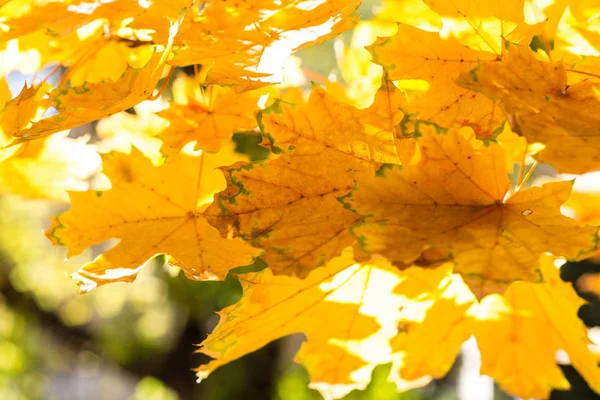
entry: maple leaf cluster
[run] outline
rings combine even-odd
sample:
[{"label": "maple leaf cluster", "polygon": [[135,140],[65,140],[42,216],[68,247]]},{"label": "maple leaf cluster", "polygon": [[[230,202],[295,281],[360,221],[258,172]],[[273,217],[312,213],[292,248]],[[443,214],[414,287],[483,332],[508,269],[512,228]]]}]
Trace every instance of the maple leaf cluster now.
[{"label": "maple leaf cluster", "polygon": [[[548,176],[544,185],[526,188],[537,165],[544,162],[558,172],[578,175],[600,171],[600,44],[599,5],[589,1],[459,0],[386,0],[372,21],[357,21],[358,2],[345,0],[159,1],[81,1],[15,0],[0,2],[1,72],[37,73],[35,78],[13,97],[5,77],[0,82],[0,192],[70,202],[71,209],[54,217],[46,236],[73,256],[114,237],[120,242],[71,275],[83,293],[110,282],[132,282],[148,260],[162,253],[191,280],[222,280],[234,269],[262,259],[267,266],[263,271],[237,274],[244,291],[240,301],[220,312],[220,323],[198,349],[214,359],[198,368],[198,379],[204,379],[215,369],[284,336],[303,332],[306,339],[295,358],[310,372],[311,384],[327,398],[340,398],[352,390],[365,388],[375,365],[393,363],[390,379],[403,391],[446,375],[465,340],[474,335],[482,355],[481,373],[491,376],[507,391],[522,397],[548,397],[551,390],[570,387],[554,358],[562,350],[594,391],[600,393],[600,371],[585,326],[576,314],[583,301],[559,276],[555,260],[594,257],[598,246],[597,196],[572,191],[573,181]],[[338,60],[342,82],[326,81],[313,85],[309,95],[282,71],[286,56],[354,28],[354,38]],[[255,162],[233,149],[232,133],[259,136],[270,157]],[[94,129],[94,144],[68,136],[68,131],[99,120]],[[566,217],[560,210],[566,204],[576,218]]]}]

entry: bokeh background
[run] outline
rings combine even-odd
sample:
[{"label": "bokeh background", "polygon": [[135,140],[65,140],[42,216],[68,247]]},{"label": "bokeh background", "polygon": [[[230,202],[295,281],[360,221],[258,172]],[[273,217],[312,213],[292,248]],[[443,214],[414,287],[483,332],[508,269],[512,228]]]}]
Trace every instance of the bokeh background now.
[{"label": "bokeh background", "polygon": [[[101,253],[110,243],[94,247],[82,255],[65,261],[65,249],[53,247],[42,233],[49,227],[49,217],[65,210],[68,206],[4,195],[0,199],[0,400],[80,400],[171,400],[180,399],[223,400],[227,399],[262,400],[322,400],[318,392],[307,388],[308,376],[304,368],[292,361],[303,339],[302,334],[284,338],[217,371],[200,384],[196,383],[193,368],[207,361],[206,356],[195,354],[194,344],[200,343],[217,324],[218,318],[215,312],[237,301],[242,289],[233,274],[223,282],[195,282],[187,280],[178,269],[167,265],[164,256],[151,260],[133,284],[118,283],[101,287],[85,295],[79,295],[76,285],[65,276]],[[355,391],[346,396],[347,400],[386,400],[449,399],[487,400],[512,398],[497,388],[491,380],[478,374],[478,353],[473,343],[468,342],[452,370],[445,379],[435,381],[423,388],[399,394],[387,380],[389,365],[375,368],[371,384],[364,392]],[[298,52],[296,56],[310,80],[331,77],[343,82],[336,55],[341,43],[349,47],[353,33],[348,32],[336,40]],[[571,367],[562,366],[573,387],[570,392],[553,392],[552,399],[598,399]],[[258,146],[259,137],[241,134],[234,137],[237,150],[257,160],[266,157],[266,150]],[[588,262],[562,266],[562,276],[580,289],[580,277],[588,272],[600,273],[600,265]],[[586,295],[590,302],[582,307],[579,314],[590,327],[600,326],[600,304],[594,295]],[[378,1],[365,1],[359,12],[363,21],[371,18]],[[86,133],[95,141],[95,126],[91,124],[71,132],[72,138]],[[12,73],[9,78],[12,87],[18,88],[31,77]],[[553,171],[539,167],[537,175],[552,175]]]}]

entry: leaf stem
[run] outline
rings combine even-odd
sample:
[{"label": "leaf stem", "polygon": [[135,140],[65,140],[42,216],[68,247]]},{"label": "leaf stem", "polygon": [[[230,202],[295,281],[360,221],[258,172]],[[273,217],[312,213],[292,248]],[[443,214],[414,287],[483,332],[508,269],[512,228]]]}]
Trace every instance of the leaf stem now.
[{"label": "leaf stem", "polygon": [[83,65],[95,55],[95,52],[87,50],[83,55],[79,58],[70,66],[67,69],[62,76],[60,81],[57,87],[64,87],[66,83],[77,69]]},{"label": "leaf stem", "polygon": [[204,85],[205,82],[209,72],[211,68],[209,65],[204,64],[202,65],[201,65],[199,70],[196,74],[195,72],[195,77],[200,85]]},{"label": "leaf stem", "polygon": [[600,75],[587,72],[573,69],[564,69],[568,72],[572,72],[577,73],[594,77],[599,78],[600,78]]},{"label": "leaf stem", "polygon": [[326,76],[319,73],[303,67],[301,69],[304,75],[311,81],[313,81],[321,84],[325,84],[329,83],[329,79]]},{"label": "leaf stem", "polygon": [[519,183],[515,190],[515,193],[519,192],[520,190],[527,182],[531,177],[535,169],[539,163],[536,159],[529,169],[524,177]]},{"label": "leaf stem", "polygon": [[541,40],[544,47],[544,50],[548,56],[550,62],[553,62],[551,50],[551,47],[549,42],[544,36],[546,35],[542,34],[541,36]]},{"label": "leaf stem", "polygon": [[201,153],[199,163],[199,169],[198,173],[197,188],[196,186],[197,192],[197,196],[199,197],[201,187],[204,158],[205,151],[201,149]]},{"label": "leaf stem", "polygon": [[162,94],[166,88],[170,80],[174,70],[174,66],[170,66],[170,69],[166,78],[156,94],[151,95],[148,99],[153,101],[154,100],[158,99]]},{"label": "leaf stem", "polygon": [[43,83],[47,82],[49,78],[53,75],[60,69],[62,65],[61,63],[57,63],[57,65],[50,71],[48,73],[42,81],[42,83]]},{"label": "leaf stem", "polygon": [[526,159],[527,155],[527,151],[524,151],[523,156],[521,161],[518,175],[517,180],[517,187],[523,179],[523,175],[524,175]]},{"label": "leaf stem", "polygon": [[209,88],[209,113],[213,113],[215,109],[218,96],[219,95],[218,88],[211,85]]}]

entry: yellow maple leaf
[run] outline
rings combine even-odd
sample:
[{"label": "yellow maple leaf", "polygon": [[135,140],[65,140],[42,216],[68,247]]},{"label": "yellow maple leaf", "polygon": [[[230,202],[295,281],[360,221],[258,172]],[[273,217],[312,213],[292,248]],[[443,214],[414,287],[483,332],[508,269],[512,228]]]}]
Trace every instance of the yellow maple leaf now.
[{"label": "yellow maple leaf", "polygon": [[73,1],[64,1],[16,0],[0,8],[0,22],[3,28],[3,39],[8,40],[23,36],[38,30],[44,30],[57,33],[64,33],[75,29],[90,22],[97,17],[91,13],[75,12],[72,11]]},{"label": "yellow maple leaf", "polygon": [[7,82],[5,78],[0,78],[0,110],[4,108],[7,102],[11,100],[12,95],[9,87]]},{"label": "yellow maple leaf", "polygon": [[211,152],[217,152],[223,143],[230,140],[232,134],[237,131],[250,130],[257,126],[254,115],[258,108],[258,100],[265,92],[257,90],[243,92],[238,94],[232,89],[212,85],[205,89],[193,78],[182,75],[173,84],[174,101],[170,103],[169,108],[159,113],[161,117],[169,121],[169,126],[161,133],[160,138],[168,145],[176,149],[180,149],[189,142],[196,141],[195,148]]},{"label": "yellow maple leaf", "polygon": [[[156,167],[135,148],[130,155],[115,153],[103,156],[104,169],[111,181],[112,187],[109,191],[85,192],[69,192],[72,206],[69,211],[53,218],[52,225],[45,235],[55,244],[68,247],[70,256],[78,255],[89,246],[114,238],[120,238],[120,243],[104,253],[72,275],[79,285],[81,291],[86,292],[99,285],[114,282],[132,282],[147,260],[161,253],[171,255],[189,279],[223,279],[230,269],[248,264],[260,253],[238,239],[229,240],[221,237],[218,231],[208,224],[202,213],[204,199],[223,187],[222,182],[203,181],[204,174],[200,175],[203,157],[183,154],[170,156],[164,165]],[[213,177],[214,171],[207,172]]]},{"label": "yellow maple leaf", "polygon": [[319,1],[293,0],[278,1],[272,0],[263,0],[255,2],[237,3],[233,5],[230,1],[218,2],[205,2],[202,7],[192,10],[183,26],[176,45],[174,57],[169,63],[176,66],[199,64],[215,70],[221,81],[240,81],[257,73],[279,74],[283,58],[293,52],[305,47],[317,44],[353,27],[357,19],[355,12],[360,3],[348,0]]},{"label": "yellow maple leaf", "polygon": [[453,18],[482,18],[491,17],[505,20],[509,20],[518,22],[523,20],[524,16],[524,6],[525,0],[509,0],[500,2],[496,1],[459,0],[424,0],[425,3],[441,16]]},{"label": "yellow maple leaf", "polygon": [[385,21],[393,21],[402,23],[429,31],[439,31],[442,27],[442,20],[439,14],[435,12],[422,0],[382,0],[382,4],[375,17],[376,20]]},{"label": "yellow maple leaf", "polygon": [[[388,110],[388,121],[380,121],[375,117],[367,117],[368,111],[362,111],[336,100],[327,94],[322,88],[314,86],[307,103],[296,106],[285,102],[276,102],[270,107],[258,113],[257,118],[263,135],[267,140],[266,144],[275,153],[287,153],[306,156],[323,152],[335,157],[341,157],[351,160],[352,168],[348,167],[348,172],[355,179],[370,175],[382,163],[393,163],[398,161],[396,148],[398,140],[383,130],[366,131],[364,125],[366,119],[373,125],[383,124],[389,128],[389,124],[398,119],[400,110]],[[381,93],[382,98],[371,111],[385,113],[383,106],[386,97],[393,96],[394,108],[401,103],[401,93],[395,92],[391,86],[386,86]]]},{"label": "yellow maple leaf", "polygon": [[416,149],[416,140],[404,131],[403,121],[406,117],[402,108],[406,106],[406,98],[403,92],[395,86],[393,82],[388,79],[384,72],[380,86],[375,95],[373,103],[367,108],[359,111],[359,115],[365,125],[365,130],[367,135],[375,137],[383,137],[389,135],[389,142],[394,144],[394,150],[397,164],[408,165],[414,157]]},{"label": "yellow maple leaf", "polygon": [[44,110],[43,106],[45,102],[43,98],[45,94],[45,90],[50,86],[46,84],[34,85],[29,86],[25,83],[19,95],[5,102],[0,114],[0,132],[6,136],[10,135],[13,132],[28,127],[32,121],[39,117],[43,114]]},{"label": "yellow maple leaf", "polygon": [[541,268],[544,279],[544,283],[516,282],[511,285],[503,296],[492,295],[484,299],[476,315],[475,334],[481,352],[482,362],[481,372],[495,379],[504,390],[524,398],[548,398],[552,389],[567,389],[571,386],[557,365],[555,359],[557,351],[562,350],[568,355],[571,363],[595,392],[600,392],[600,369],[593,354],[589,350],[585,324],[577,317],[578,309],[584,302],[575,292],[570,284],[561,281],[551,257],[545,256],[541,259]]},{"label": "yellow maple leaf", "polygon": [[432,247],[448,254],[456,263],[455,271],[463,275],[474,293],[480,297],[488,293],[500,291],[510,282],[516,280],[540,280],[536,265],[539,255],[544,252],[551,252],[558,256],[575,258],[584,251],[592,250],[596,246],[597,228],[589,226],[584,227],[560,213],[560,206],[568,198],[572,182],[549,183],[540,188],[533,188],[518,192],[506,199],[508,182],[502,150],[495,142],[478,149],[455,131],[446,132],[430,124],[417,124],[422,157],[418,164],[400,167],[392,165],[382,167],[378,172],[378,176],[358,182],[355,190],[342,200],[348,208],[363,216],[365,221],[351,228],[363,250],[382,254],[400,264],[413,262],[424,249]]},{"label": "yellow maple leaf", "polygon": [[596,56],[600,47],[600,26],[595,16],[600,10],[596,2],[587,0],[576,1],[570,0],[562,0],[548,6],[543,10],[543,15],[551,21],[549,25],[552,30],[551,32],[545,31],[545,37],[554,39],[551,53],[554,59],[560,59],[564,57],[574,56],[578,57],[585,56]]},{"label": "yellow maple leaf", "polygon": [[71,86],[81,86],[84,81],[93,82],[118,79],[125,71],[128,65],[135,68],[141,68],[152,54],[152,47],[157,44],[166,45],[169,39],[169,18],[177,18],[182,10],[190,6],[192,0],[178,0],[167,2],[153,2],[151,6],[127,0],[118,0],[106,2],[54,1],[36,0],[15,0],[0,9],[0,25],[3,29],[2,37],[13,51],[9,55],[23,58],[15,63],[11,60],[12,65],[33,72],[50,62],[57,62],[69,68],[63,78],[71,77]]},{"label": "yellow maple leaf", "polygon": [[523,20],[523,0],[510,0],[508,4],[473,0],[450,1],[446,0],[426,1],[431,8],[442,16],[442,29],[438,32],[429,32],[404,24],[398,24],[398,33],[390,38],[381,38],[368,48],[373,55],[374,62],[383,66],[388,72],[391,80],[406,79],[422,79],[430,84],[430,88],[412,104],[407,107],[407,111],[416,113],[418,118],[428,120],[449,128],[457,128],[470,125],[479,137],[494,137],[502,121],[502,114],[494,102],[483,99],[477,94],[464,90],[456,85],[455,80],[461,71],[465,72],[482,62],[494,62],[502,59],[505,53],[504,42],[529,44],[533,36],[541,32],[544,24],[532,25],[526,24]]},{"label": "yellow maple leaf", "polygon": [[50,35],[41,30],[38,30],[21,37],[7,41],[0,48],[0,56],[5,60],[0,67],[0,73],[5,76],[15,70],[27,75],[34,74],[40,71],[44,65],[54,62],[63,62],[73,56],[73,46],[77,46],[80,41],[77,30],[60,37],[60,42],[57,38]]},{"label": "yellow maple leaf", "polygon": [[345,48],[342,56],[338,58],[338,63],[344,83],[342,87],[344,98],[352,104],[360,108],[368,107],[371,103],[380,85],[382,77],[382,67],[372,62],[370,53],[366,50],[365,46],[372,44],[379,36],[388,36],[394,34],[397,28],[395,23],[376,21],[360,21],[354,29],[351,43],[349,47]]},{"label": "yellow maple leaf", "polygon": [[234,65],[235,64],[222,64],[216,69],[212,68],[207,73],[204,82],[205,85],[217,85],[230,88],[237,93],[245,92],[245,91],[257,89],[273,84],[271,82],[260,80],[270,77],[270,74],[251,71]]},{"label": "yellow maple leaf", "polygon": [[[295,333],[304,333],[307,340],[296,355],[296,360],[306,367],[311,377],[310,387],[317,389],[327,398],[339,398],[351,390],[364,387],[374,366],[393,361],[394,371],[390,378],[403,390],[424,385],[434,377],[442,377],[450,369],[462,343],[472,334],[472,320],[467,311],[477,302],[459,276],[452,273],[452,264],[445,264],[433,270],[415,267],[400,271],[381,258],[358,263],[353,260],[351,249],[347,248],[323,268],[313,271],[303,280],[294,277],[273,275],[270,270],[239,276],[244,292],[239,302],[221,311],[219,324],[202,344],[199,351],[215,359],[198,368],[198,378],[204,379],[221,366],[258,349],[273,340]],[[335,314],[336,324],[325,324]]]},{"label": "yellow maple leaf", "polygon": [[600,101],[598,97],[596,84],[588,82],[580,82],[568,87],[565,68],[560,62],[554,63],[538,60],[530,49],[511,45],[509,56],[501,63],[483,63],[468,73],[462,74],[458,81],[461,85],[480,92],[500,101],[513,130],[527,138],[529,142],[540,142],[547,145],[536,157],[541,161],[551,164],[561,172],[582,173],[600,169],[600,157],[597,149],[600,144],[600,133],[597,120],[600,113]]},{"label": "yellow maple leaf", "polygon": [[339,203],[337,197],[348,192],[353,185],[353,179],[344,173],[348,166],[340,163],[340,158],[330,159],[316,155],[308,158],[283,156],[276,159],[260,162],[235,164],[223,170],[228,184],[227,189],[216,196],[215,201],[206,211],[206,218],[226,236],[234,234],[265,250],[263,258],[274,273],[305,277],[313,269],[322,265],[355,240],[348,230],[348,226],[357,220],[357,216]]},{"label": "yellow maple leaf", "polygon": [[[452,365],[462,343],[474,332],[481,353],[482,361],[481,372],[495,379],[503,389],[516,396],[523,398],[548,398],[552,389],[569,389],[569,384],[556,364],[556,353],[562,351],[596,393],[600,387],[600,370],[590,349],[585,326],[577,317],[578,309],[584,302],[569,284],[561,281],[552,257],[544,253],[540,258],[540,268],[543,278],[541,283],[523,282],[513,282],[504,295],[494,294],[486,297],[478,304],[459,276],[453,275],[448,267],[441,267],[435,270],[409,269],[403,272],[415,271],[394,290],[396,294],[420,301],[406,304],[407,308],[402,309],[398,327],[398,335],[391,340],[397,384],[402,389],[418,386],[431,377],[443,377]],[[426,281],[424,273],[438,278]],[[414,287],[421,289],[412,293]],[[540,326],[546,327],[540,333]]]},{"label": "yellow maple leaf", "polygon": [[353,259],[351,249],[346,249],[340,256],[333,259],[324,267],[313,271],[303,280],[287,276],[274,276],[269,269],[256,273],[246,274],[239,277],[243,290],[243,296],[239,302],[221,311],[219,324],[201,345],[199,351],[215,359],[198,368],[198,378],[204,379],[217,368],[257,349],[276,339],[295,333],[304,333],[306,338],[295,359],[306,367],[311,377],[310,386],[318,390],[327,398],[339,398],[354,389],[363,389],[369,381],[373,366],[391,361],[390,338],[396,334],[398,311],[405,299],[392,293],[394,287],[406,280],[406,285],[411,285],[410,276],[406,276],[383,259],[358,264]]},{"label": "yellow maple leaf", "polygon": [[[40,117],[46,108],[42,106],[47,102],[44,98],[44,91],[49,86],[43,83],[38,85],[29,85],[25,83],[19,94],[13,98],[6,81],[3,77],[0,81],[0,164],[6,160],[18,154],[21,150],[18,146],[8,147],[12,140],[8,132],[29,126],[32,120]],[[5,181],[5,185],[15,187]],[[9,179],[15,184],[16,180]],[[5,172],[9,170],[5,168]]]},{"label": "yellow maple leaf", "polygon": [[142,69],[129,68],[121,78],[113,83],[103,82],[71,88],[56,88],[50,94],[55,107],[59,113],[40,120],[26,129],[14,129],[5,133],[14,137],[12,143],[15,144],[50,135],[59,131],[76,127],[81,125],[127,109],[150,97],[160,77],[163,67],[160,53],[156,53]]},{"label": "yellow maple leaf", "polygon": [[497,135],[496,140],[502,147],[504,151],[507,173],[512,173],[516,164],[519,165],[527,160],[528,149],[527,140],[512,131],[508,123],[503,126],[502,132]]},{"label": "yellow maple leaf", "polygon": [[502,121],[503,115],[494,102],[479,94],[457,86],[455,82],[461,71],[467,71],[475,67],[482,61],[494,61],[498,56],[493,53],[477,51],[465,46],[454,38],[442,39],[438,33],[425,31],[403,24],[399,24],[397,35],[390,38],[380,38],[368,48],[372,52],[374,62],[383,66],[391,80],[419,79],[428,82],[430,87],[425,94],[417,98],[406,107],[406,112],[413,113],[422,120],[428,120],[449,128],[458,128],[470,125],[479,136],[492,136]]},{"label": "yellow maple leaf", "polygon": [[142,102],[134,107],[135,111],[135,115],[125,112],[121,112],[104,118],[99,121],[96,127],[96,132],[101,139],[96,145],[99,153],[108,153],[112,151],[117,151],[123,153],[130,153],[133,146],[139,150],[156,165],[159,165],[164,158],[164,154],[160,151],[163,143],[158,136],[169,124],[153,112],[153,106],[157,103],[149,102]]},{"label": "yellow maple leaf", "polygon": [[[118,81],[128,68],[139,69],[143,68],[148,62],[154,53],[154,45],[150,43],[139,42],[130,42],[116,38],[112,38],[106,39],[103,37],[100,43],[90,43],[90,47],[94,48],[93,53],[84,55],[74,61],[68,76],[69,80],[71,86],[81,86],[86,83],[111,82]],[[62,80],[66,79],[63,75]]]},{"label": "yellow maple leaf", "polygon": [[12,156],[0,163],[0,193],[8,193],[33,198],[42,198],[66,202],[69,200],[66,190],[88,190],[90,178],[99,171],[101,163],[100,158],[93,147],[87,144],[85,138],[73,139],[67,137],[68,132],[63,132],[47,138],[23,144]]},{"label": "yellow maple leaf", "polygon": [[48,94],[58,113],[40,120],[25,128],[16,126],[4,133],[13,137],[11,144],[16,144],[42,137],[64,130],[72,128],[130,108],[142,101],[151,97],[152,93],[162,74],[165,62],[170,52],[176,34],[187,9],[179,10],[178,20],[170,21],[169,38],[167,43],[160,51],[156,50],[147,63],[141,68],[128,68],[122,76],[115,82],[85,83],[81,86],[65,88],[59,86]]},{"label": "yellow maple leaf", "polygon": [[[576,180],[572,194],[566,202],[565,205],[573,215],[573,217],[582,223],[594,225],[600,225],[600,210],[598,207],[598,203],[600,200],[600,193],[595,189],[595,185],[597,177],[596,173],[585,175]],[[585,189],[586,181],[588,185],[593,185]]]},{"label": "yellow maple leaf", "polygon": [[484,2],[477,0],[424,0],[428,5],[442,17],[443,26],[439,33],[446,38],[453,37],[457,39],[464,45],[472,49],[496,54],[500,59],[505,53],[504,42],[525,44],[530,44],[532,38],[543,31],[543,23],[533,24],[526,23],[524,17],[524,0],[509,0],[505,2],[491,1]]},{"label": "yellow maple leaf", "polygon": [[[415,271],[419,274],[407,279],[395,289],[395,294],[418,298],[420,302],[409,304],[407,310],[402,310],[399,325],[399,333],[391,342],[399,387],[406,389],[423,383],[423,378],[443,377],[452,365],[462,343],[474,332],[481,353],[482,361],[481,372],[495,379],[503,389],[516,396],[523,398],[548,398],[552,389],[569,389],[569,384],[556,364],[556,353],[561,350],[568,356],[570,361],[596,393],[600,387],[600,370],[590,349],[585,326],[577,317],[578,309],[584,302],[569,284],[561,281],[551,256],[544,254],[539,258],[543,281],[539,283],[523,282],[513,282],[504,295],[495,294],[485,297],[479,305],[460,278],[450,274],[448,268],[443,267],[427,272],[438,277],[427,281],[423,278],[424,270],[411,268],[403,272]],[[411,290],[414,286],[422,288],[411,296]],[[540,334],[540,326],[545,326],[544,331]]]},{"label": "yellow maple leaf", "polygon": [[462,345],[472,334],[473,324],[469,312],[477,303],[475,298],[458,274],[452,274],[451,264],[447,263],[435,269],[427,269],[416,267],[409,268],[401,274],[407,278],[394,289],[394,293],[410,300],[404,303],[400,311],[398,327],[398,335],[391,340],[394,361],[392,373],[397,375],[395,378],[400,388],[404,389],[416,385],[420,386],[434,378],[440,378],[446,375],[454,363]]},{"label": "yellow maple leaf", "polygon": [[229,185],[225,191],[216,196],[215,203],[207,210],[208,220],[226,236],[233,232],[258,247],[265,249],[264,259],[274,272],[304,276],[311,270],[323,264],[353,242],[353,238],[346,228],[359,217],[339,204],[337,197],[344,195],[353,187],[355,180],[375,175],[375,169],[385,160],[396,162],[394,142],[389,133],[376,130],[372,133],[364,131],[357,109],[332,99],[321,88],[314,88],[307,104],[294,107],[279,101],[258,114],[258,121],[268,146],[275,152],[285,154],[276,159],[248,164],[238,164],[223,170]]}]

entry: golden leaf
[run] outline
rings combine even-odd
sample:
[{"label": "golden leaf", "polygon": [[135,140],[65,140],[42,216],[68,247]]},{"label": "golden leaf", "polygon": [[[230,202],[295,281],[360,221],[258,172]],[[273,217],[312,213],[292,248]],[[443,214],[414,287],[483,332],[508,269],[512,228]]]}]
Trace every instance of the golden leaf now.
[{"label": "golden leaf", "polygon": [[85,82],[115,81],[124,73],[127,67],[140,68],[147,62],[155,45],[168,45],[170,38],[170,21],[175,20],[180,16],[181,12],[191,5],[192,0],[177,0],[166,2],[153,2],[150,7],[142,3],[126,0],[116,0],[108,2],[89,2],[26,0],[14,0],[0,10],[0,24],[2,28],[2,40],[18,47],[17,53],[9,53],[13,58],[32,52],[38,57],[25,57],[13,65],[32,73],[46,64],[57,62],[69,68],[64,77],[71,76],[71,86],[81,86]]},{"label": "golden leaf", "polygon": [[[366,133],[364,126],[365,112],[336,100],[330,96],[321,88],[314,86],[307,104],[296,106],[279,101],[258,113],[257,119],[263,135],[268,140],[267,144],[275,154],[281,152],[306,157],[321,153],[328,156],[348,159],[347,163],[354,164],[346,169],[353,179],[371,175],[380,164],[397,162],[396,149],[396,139],[386,132],[377,130]],[[389,124],[398,118],[400,110],[395,110],[389,121],[377,123]],[[395,106],[399,105],[401,93],[396,93],[393,101]]]},{"label": "golden leaf", "polygon": [[281,61],[287,55],[302,48],[314,45],[336,36],[342,32],[353,27],[357,19],[355,11],[361,2],[346,0],[337,0],[309,2],[305,0],[287,0],[283,1],[263,0],[257,2],[233,3],[229,1],[219,2],[207,2],[197,9],[193,9],[182,28],[171,64],[178,66],[196,64],[210,67],[218,75],[220,81],[238,82],[247,78],[257,78],[256,73],[269,74],[280,73]]},{"label": "golden leaf", "polygon": [[364,130],[356,109],[338,102],[327,96],[322,89],[314,88],[308,104],[295,107],[279,102],[259,113],[258,120],[269,147],[276,153],[288,153],[276,159],[248,164],[239,164],[223,169],[229,186],[225,191],[217,195],[214,203],[207,211],[209,221],[225,235],[234,234],[265,250],[264,260],[276,274],[290,274],[304,277],[311,270],[323,264],[353,242],[353,238],[346,228],[359,217],[339,204],[337,197],[344,195],[354,186],[355,179],[373,176],[376,168],[384,160],[396,161],[390,134],[377,132],[370,134]]},{"label": "golden leaf", "polygon": [[389,134],[389,143],[393,143],[396,160],[398,164],[408,165],[412,160],[416,150],[416,141],[410,134],[406,135],[404,131],[404,127],[402,123],[405,117],[403,109],[406,105],[406,98],[403,92],[395,86],[393,82],[388,79],[386,74],[384,73],[381,84],[375,96],[373,103],[367,108],[363,110],[359,110],[359,115],[364,124],[367,135],[375,137],[384,137]]},{"label": "golden leaf", "polygon": [[405,279],[399,271],[381,259],[366,263],[355,263],[351,249],[346,249],[342,255],[331,260],[325,267],[311,272],[306,279],[284,276],[275,276],[268,270],[239,276],[244,294],[237,304],[227,307],[219,313],[220,321],[216,328],[200,346],[199,351],[215,359],[198,368],[198,378],[204,379],[217,368],[262,347],[271,341],[295,333],[303,333],[306,338],[295,359],[306,367],[311,377],[310,386],[320,391],[327,398],[339,398],[354,389],[363,389],[369,381],[373,366],[391,361],[389,340],[396,332],[397,314],[402,298],[391,293],[394,287]]},{"label": "golden leaf", "polygon": [[143,68],[128,68],[122,76],[115,82],[85,83],[81,86],[65,88],[60,86],[50,92],[49,96],[58,113],[35,122],[29,127],[14,126],[9,130],[5,130],[5,134],[13,137],[11,144],[16,144],[42,137],[114,114],[132,107],[138,103],[151,97],[153,91],[161,76],[165,61],[170,52],[172,44],[180,26],[181,20],[185,14],[186,8],[180,10],[179,20],[170,20],[169,40],[160,53],[157,49]]},{"label": "golden leaf", "polygon": [[451,273],[451,265],[446,264],[436,269],[426,269],[415,267],[406,270],[401,274],[407,278],[393,292],[408,299],[401,308],[397,336],[392,339],[391,344],[394,355],[393,369],[400,379],[401,387],[419,386],[431,380],[445,376],[452,366],[461,346],[472,334],[473,322],[469,312],[476,303],[476,299],[459,276]]},{"label": "golden leaf", "polygon": [[390,38],[380,38],[368,48],[372,52],[374,62],[383,66],[391,80],[406,79],[419,79],[427,81],[430,86],[429,90],[406,107],[405,111],[416,115],[419,119],[427,120],[449,128],[458,128],[470,125],[479,136],[493,136],[493,132],[498,128],[503,118],[502,114],[494,102],[478,94],[457,86],[455,82],[461,71],[467,71],[477,66],[480,62],[497,60],[497,55],[493,53],[477,51],[465,46],[454,38],[442,39],[438,33],[425,31],[403,24],[398,24],[398,34]]},{"label": "golden leaf", "polygon": [[521,191],[506,199],[508,182],[502,150],[495,142],[477,149],[457,132],[436,132],[437,127],[422,124],[417,130],[422,136],[419,140],[423,157],[417,165],[382,167],[376,177],[358,182],[356,189],[342,200],[346,206],[364,217],[364,222],[355,225],[352,230],[363,250],[372,253],[381,253],[394,262],[404,264],[413,262],[423,250],[432,247],[451,255],[456,264],[455,271],[463,275],[474,293],[480,297],[487,293],[502,291],[506,284],[515,280],[540,280],[536,265],[539,255],[544,252],[575,259],[583,251],[594,249],[596,244],[597,227],[584,227],[560,213],[560,207],[570,194],[571,182],[548,183],[542,187]]},{"label": "golden leaf", "polygon": [[482,356],[481,372],[492,377],[507,391],[523,398],[548,398],[552,389],[569,389],[569,383],[563,375],[555,360],[556,352],[562,350],[567,354],[572,364],[595,392],[600,392],[600,370],[593,355],[588,348],[586,327],[577,316],[578,310],[583,303],[569,283],[562,282],[550,256],[546,256],[541,258],[541,267],[544,278],[544,283],[516,282],[509,287],[504,296],[492,295],[482,300],[475,326],[475,334]]},{"label": "golden leaf", "polygon": [[237,131],[250,130],[257,126],[254,115],[258,108],[257,101],[264,92],[254,90],[237,94],[234,90],[213,85],[204,90],[195,79],[182,75],[173,84],[174,100],[168,109],[158,113],[161,117],[169,121],[169,127],[159,135],[166,144],[178,150],[191,141],[196,141],[195,148],[211,152],[217,152],[223,143],[230,140],[232,134]]},{"label": "golden leaf", "polygon": [[27,127],[34,119],[39,118],[43,112],[42,106],[44,102],[43,98],[45,89],[49,86],[45,84],[28,86],[26,83],[18,96],[5,102],[3,109],[0,112],[0,132],[7,136],[13,132]]},{"label": "golden leaf", "polygon": [[85,138],[73,139],[67,137],[67,131],[50,137],[25,143],[9,158],[0,163],[0,193],[8,193],[33,198],[43,198],[65,202],[69,201],[66,190],[80,191],[89,189],[89,179],[99,171],[101,163],[100,158],[93,147],[87,144]]},{"label": "golden leaf", "polygon": [[[380,88],[382,76],[382,67],[372,62],[371,61],[371,55],[365,47],[371,44],[376,40],[378,36],[389,36],[394,34],[397,29],[397,24],[388,22],[374,21],[360,21],[353,30],[352,41],[349,47],[345,48],[343,55],[337,55],[339,68],[344,84],[341,88],[344,97],[353,105],[360,108],[368,107],[372,102],[376,92]],[[327,91],[332,94],[331,89]]]},{"label": "golden leaf", "polygon": [[541,161],[551,164],[561,172],[582,173],[600,169],[600,154],[597,149],[600,144],[600,134],[598,116],[600,112],[600,101],[598,97],[596,84],[585,81],[568,86],[565,68],[560,62],[554,63],[538,60],[530,49],[517,46],[509,46],[510,53],[502,63],[483,63],[471,71],[460,76],[459,83],[463,86],[480,92],[500,101],[513,130],[527,138],[530,143],[541,142],[547,146],[536,157]]},{"label": "golden leaf", "polygon": [[189,279],[223,279],[230,269],[248,264],[260,253],[238,239],[230,240],[222,238],[216,229],[209,225],[202,213],[202,201],[214,192],[205,192],[205,186],[213,190],[215,183],[203,180],[204,174],[200,175],[202,157],[183,154],[170,156],[164,165],[156,167],[134,148],[131,155],[115,153],[104,156],[104,169],[111,181],[112,189],[100,192],[69,192],[72,204],[70,210],[54,218],[46,235],[54,244],[68,247],[70,256],[78,255],[89,246],[114,238],[120,238],[120,243],[104,253],[72,275],[79,285],[81,291],[86,292],[99,285],[114,282],[132,282],[145,262],[158,254],[170,254]]},{"label": "golden leaf", "polygon": [[316,156],[307,158],[286,156],[261,162],[235,164],[223,170],[228,186],[226,190],[215,196],[215,201],[206,211],[206,219],[226,236],[233,234],[266,251],[263,258],[274,273],[306,277],[311,270],[322,265],[355,240],[347,229],[358,217],[339,203],[336,197],[347,193],[353,185],[353,181],[345,171],[349,166],[340,162],[340,158],[320,158]]},{"label": "golden leaf", "polygon": [[524,0],[492,1],[462,0],[424,0],[426,4],[439,14],[445,17],[456,18],[481,18],[492,17],[505,20],[509,20],[518,22],[523,20],[523,16]]},{"label": "golden leaf", "polygon": [[12,144],[20,143],[52,134],[62,130],[73,128],[78,126],[127,109],[150,97],[160,77],[163,67],[160,63],[161,53],[155,53],[147,65],[140,69],[128,68],[124,75],[114,83],[106,82],[96,83],[67,89],[57,88],[50,92],[50,96],[54,101],[55,107],[59,113],[40,120],[27,129],[14,129],[5,133],[14,137]]},{"label": "golden leaf", "polygon": [[154,104],[149,102],[144,102],[135,106],[135,115],[125,112],[121,112],[104,118],[99,121],[96,127],[96,131],[101,140],[96,145],[99,153],[109,153],[113,151],[124,153],[130,153],[133,146],[140,151],[156,165],[158,165],[164,160],[164,154],[160,151],[163,143],[157,136],[167,127],[168,122],[152,112],[149,106]]}]

